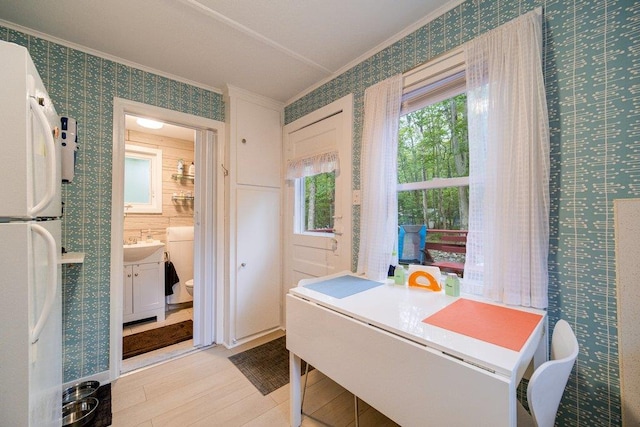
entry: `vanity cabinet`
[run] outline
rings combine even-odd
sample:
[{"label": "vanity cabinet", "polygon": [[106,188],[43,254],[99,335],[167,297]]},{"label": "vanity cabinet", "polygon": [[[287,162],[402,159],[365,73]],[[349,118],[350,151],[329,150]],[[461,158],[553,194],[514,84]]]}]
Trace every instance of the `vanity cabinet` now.
[{"label": "vanity cabinet", "polygon": [[163,262],[151,262],[153,263],[133,264],[124,264],[124,276],[123,280],[124,290],[123,319],[124,323],[148,318],[157,317],[157,321],[165,321],[164,273]]},{"label": "vanity cabinet", "polygon": [[228,264],[226,286],[225,342],[229,346],[233,346],[280,328],[282,316],[281,310],[282,196],[283,177],[282,164],[282,148],[283,104],[228,85],[225,95],[227,134],[226,157],[229,173],[226,183],[228,197],[226,214],[229,219],[229,233],[226,240]]}]

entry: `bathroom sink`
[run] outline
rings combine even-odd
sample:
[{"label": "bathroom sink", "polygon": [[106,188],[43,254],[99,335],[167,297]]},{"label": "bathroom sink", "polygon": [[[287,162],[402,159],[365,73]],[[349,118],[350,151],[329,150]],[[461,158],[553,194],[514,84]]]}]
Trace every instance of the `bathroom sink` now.
[{"label": "bathroom sink", "polygon": [[[141,242],[134,244],[127,244],[123,245],[124,262],[133,262],[142,260],[148,258],[158,252],[158,262],[163,258],[161,252],[164,247],[164,243],[158,240],[154,240],[153,242]],[[148,260],[151,262],[156,260]]]}]

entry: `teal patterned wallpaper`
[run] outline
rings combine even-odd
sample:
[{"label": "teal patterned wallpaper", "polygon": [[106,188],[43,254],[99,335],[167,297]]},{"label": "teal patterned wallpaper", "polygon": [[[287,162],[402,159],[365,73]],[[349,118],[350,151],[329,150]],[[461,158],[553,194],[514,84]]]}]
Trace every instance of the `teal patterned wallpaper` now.
[{"label": "teal patterned wallpaper", "polygon": [[[568,320],[576,332],[581,350],[558,413],[557,426],[615,426],[621,423],[620,392],[618,363],[615,252],[613,221],[613,199],[640,197],[640,113],[640,67],[640,2],[633,0],[500,0],[468,0],[409,35],[287,106],[285,110],[285,122],[289,123],[349,93],[354,93],[353,189],[360,188],[359,167],[364,89],[390,76],[410,69],[538,6],[542,6],[544,13],[544,69],[551,130],[551,184],[550,297],[549,315],[551,328],[560,317]],[[359,213],[355,210],[354,231],[358,231]]]},{"label": "teal patterned wallpaper", "polygon": [[[550,260],[550,325],[560,318],[568,319],[576,332],[582,349],[558,414],[558,425],[619,426],[620,412],[613,220],[613,199],[640,196],[640,143],[640,123],[639,70],[640,4],[634,0],[469,0],[286,107],[285,114],[288,123],[347,94],[354,93],[354,188],[359,188],[359,167],[364,89],[393,74],[402,72],[540,5],[544,10],[544,68],[551,128],[552,196]],[[0,26],[0,39],[27,46],[59,113],[78,118],[80,151],[76,180],[62,189],[65,206],[63,245],[69,250],[87,253],[84,265],[68,267],[64,275],[64,377],[66,382],[109,369],[109,292],[112,113],[114,96],[224,121],[224,109],[222,95],[97,57]],[[360,212],[355,212],[356,232]]]},{"label": "teal patterned wallpaper", "polygon": [[113,99],[119,97],[224,122],[224,106],[221,94],[193,86],[88,54],[14,30],[0,26],[0,40],[12,42],[28,48],[40,75],[60,115],[66,115],[78,119],[78,136],[79,148],[76,176],[72,184],[63,185],[64,216],[63,221],[63,246],[69,251],[85,252],[86,256],[83,264],[63,268],[63,359],[64,381],[71,381],[108,370],[109,364],[111,214]]}]

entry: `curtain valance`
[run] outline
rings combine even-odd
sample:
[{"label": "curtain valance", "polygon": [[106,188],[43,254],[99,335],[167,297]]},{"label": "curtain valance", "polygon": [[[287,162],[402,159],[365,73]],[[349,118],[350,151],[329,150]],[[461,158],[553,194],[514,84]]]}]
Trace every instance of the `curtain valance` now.
[{"label": "curtain valance", "polygon": [[286,179],[291,180],[316,175],[322,173],[326,173],[334,171],[339,172],[339,159],[337,151],[331,151],[288,161],[287,166]]}]

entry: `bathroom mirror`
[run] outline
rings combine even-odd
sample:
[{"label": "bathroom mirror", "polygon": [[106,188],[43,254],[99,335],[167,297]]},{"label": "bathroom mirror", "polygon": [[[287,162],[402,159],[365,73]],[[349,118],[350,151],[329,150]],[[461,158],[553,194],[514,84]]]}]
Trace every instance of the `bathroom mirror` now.
[{"label": "bathroom mirror", "polygon": [[124,182],[124,213],[162,213],[162,151],[157,149],[152,148],[126,144],[125,149]]}]

